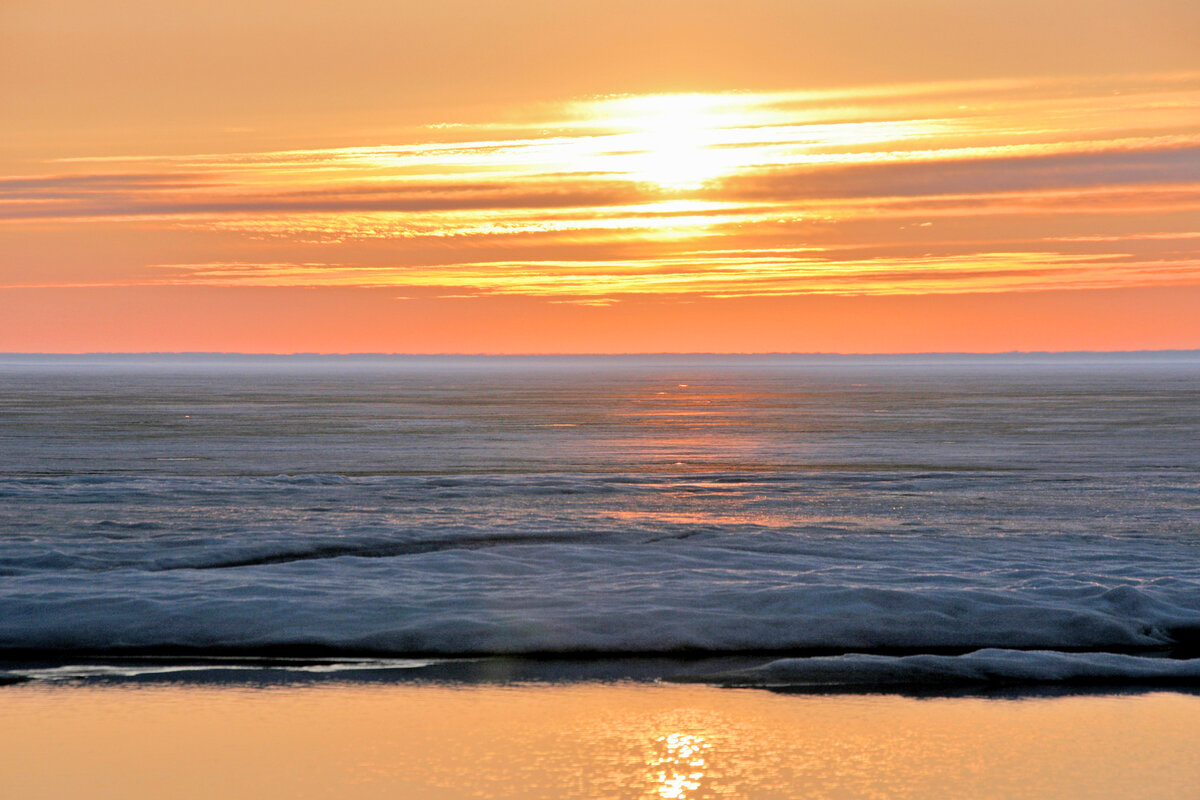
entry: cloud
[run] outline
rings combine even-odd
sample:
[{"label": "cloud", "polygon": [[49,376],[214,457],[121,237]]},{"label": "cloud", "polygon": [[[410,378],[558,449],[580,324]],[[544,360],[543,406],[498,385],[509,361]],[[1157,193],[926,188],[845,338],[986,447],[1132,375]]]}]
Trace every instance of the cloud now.
[{"label": "cloud", "polygon": [[[523,212],[544,212],[528,230],[629,229],[641,219],[648,228],[661,227],[665,216],[687,226],[698,217],[724,215],[738,223],[769,222],[789,213],[802,214],[824,204],[871,199],[927,202],[926,207],[971,213],[972,206],[996,203],[996,195],[1026,195],[1013,199],[1015,208],[1044,192],[1049,199],[1064,192],[1121,191],[1143,185],[1148,191],[1140,196],[1124,195],[1133,203],[1153,202],[1156,191],[1200,184],[1200,146],[1148,149],[1123,149],[1013,157],[876,162],[763,169],[729,177],[693,193],[695,201],[675,199],[679,194],[642,183],[598,178],[518,178],[503,181],[446,179],[439,182],[392,180],[333,182],[301,188],[258,189],[189,174],[85,175],[0,180],[0,220],[37,220],[199,217],[253,226],[257,218],[280,231],[306,226],[298,219],[307,215],[368,214],[439,215],[431,219],[447,233],[479,234],[507,220],[521,229]],[[348,232],[358,222],[348,216]]]},{"label": "cloud", "polygon": [[1200,282],[1189,240],[1161,238],[1200,206],[1200,136],[1194,122],[1200,75],[1144,77],[1088,86],[1067,81],[1007,81],[925,84],[843,91],[661,95],[588,99],[567,104],[540,122],[426,127],[393,145],[63,160],[78,173],[0,177],[0,217],[5,229],[96,223],[196,234],[188,240],[215,244],[225,260],[209,262],[211,247],[193,263],[127,269],[118,282],[163,285],[433,287],[448,295],[521,294],[574,303],[606,304],[628,294],[731,296],[801,293],[862,294],[998,291]]},{"label": "cloud", "polygon": [[71,174],[0,178],[0,200],[52,200],[102,197],[142,192],[151,192],[169,190],[190,190],[213,187],[212,177],[201,173],[98,173],[94,174]]},{"label": "cloud", "polygon": [[[161,190],[179,187],[149,186],[150,191],[134,194],[122,187],[97,198],[97,192],[65,192],[38,198],[39,204],[0,204],[0,219],[89,219],[109,217],[163,217],[182,216],[251,217],[258,214],[302,214],[352,212],[413,212],[591,208],[638,202],[647,196],[635,186],[612,183],[584,186],[531,186],[473,183],[466,186],[444,186],[428,189],[421,188],[339,185],[316,189],[270,193],[234,192],[188,192],[176,195]],[[33,199],[28,193],[19,199]]]},{"label": "cloud", "polygon": [[1200,183],[1200,145],[1194,146],[1147,149],[1120,149],[1014,157],[928,159],[910,163],[899,161],[828,166],[780,168],[726,178],[712,193],[726,198],[783,201],[878,197],[909,197],[955,195],[985,195],[999,193],[1125,186],[1133,184],[1162,185]]},{"label": "cloud", "polygon": [[1113,288],[1120,286],[1171,285],[1200,282],[1200,258],[1184,256],[1146,260],[1119,253],[1081,254],[1049,251],[974,252],[939,255],[851,257],[835,252],[796,254],[768,251],[731,255],[701,251],[678,256],[627,260],[571,260],[437,264],[414,266],[371,266],[313,262],[279,263],[223,262],[155,265],[152,269],[162,274],[119,284],[242,287],[330,287],[403,290],[423,289],[440,291],[440,297],[474,297],[490,295],[518,295],[589,304],[608,304],[630,295],[730,297],[810,294],[835,295],[880,295]]}]

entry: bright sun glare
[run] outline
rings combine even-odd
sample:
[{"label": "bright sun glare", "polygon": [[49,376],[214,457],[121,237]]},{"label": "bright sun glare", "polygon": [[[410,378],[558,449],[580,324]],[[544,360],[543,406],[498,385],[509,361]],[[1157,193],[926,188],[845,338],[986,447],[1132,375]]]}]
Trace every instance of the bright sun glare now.
[{"label": "bright sun glare", "polygon": [[619,132],[608,138],[608,164],[638,180],[654,183],[669,189],[693,189],[711,179],[736,170],[737,148],[722,147],[724,132],[741,121],[729,98],[711,95],[683,94],[679,95],[653,95],[601,101],[594,106],[592,114]]}]

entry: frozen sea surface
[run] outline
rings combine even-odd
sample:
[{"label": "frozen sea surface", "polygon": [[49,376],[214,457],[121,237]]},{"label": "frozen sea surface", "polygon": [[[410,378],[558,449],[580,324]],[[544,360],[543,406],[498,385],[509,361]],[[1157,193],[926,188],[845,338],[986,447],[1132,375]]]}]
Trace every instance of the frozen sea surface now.
[{"label": "frozen sea surface", "polygon": [[[814,670],[978,670],[1055,678],[1065,667],[1056,652],[1082,649],[1100,658],[1070,668],[1145,677],[1147,657],[1189,654],[1200,623],[1200,355],[1180,353],[1113,356],[528,358],[0,357],[0,654],[319,652],[417,657],[491,654],[876,653],[804,668],[781,660],[754,679],[806,682]],[[924,652],[944,659],[977,648],[1004,648],[969,662],[871,662]],[[1182,662],[1171,668],[1185,677],[1200,673]]]}]

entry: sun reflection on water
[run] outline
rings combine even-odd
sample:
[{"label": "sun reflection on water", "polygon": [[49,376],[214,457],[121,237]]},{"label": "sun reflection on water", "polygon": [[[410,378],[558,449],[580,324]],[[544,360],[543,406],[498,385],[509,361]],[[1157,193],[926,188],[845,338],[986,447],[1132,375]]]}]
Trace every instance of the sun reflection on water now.
[{"label": "sun reflection on water", "polygon": [[650,764],[649,777],[652,783],[650,796],[668,800],[690,800],[697,797],[709,767],[708,753],[712,746],[701,736],[678,732],[656,738]]}]

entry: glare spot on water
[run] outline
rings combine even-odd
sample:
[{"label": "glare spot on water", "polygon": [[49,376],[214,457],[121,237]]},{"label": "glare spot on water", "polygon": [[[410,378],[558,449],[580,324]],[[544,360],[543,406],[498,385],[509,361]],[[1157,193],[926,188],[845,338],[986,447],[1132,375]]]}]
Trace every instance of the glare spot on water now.
[{"label": "glare spot on water", "polygon": [[653,756],[650,766],[650,775],[653,791],[652,795],[665,800],[687,800],[696,797],[708,768],[707,754],[711,746],[703,737],[696,735],[674,733],[655,739]]}]

